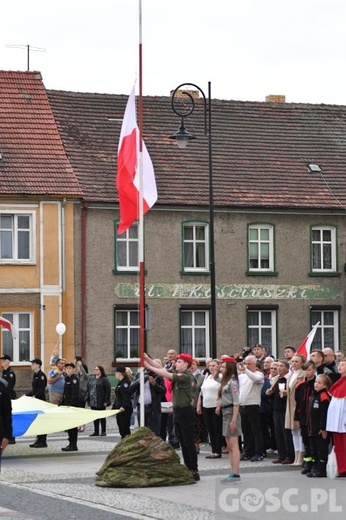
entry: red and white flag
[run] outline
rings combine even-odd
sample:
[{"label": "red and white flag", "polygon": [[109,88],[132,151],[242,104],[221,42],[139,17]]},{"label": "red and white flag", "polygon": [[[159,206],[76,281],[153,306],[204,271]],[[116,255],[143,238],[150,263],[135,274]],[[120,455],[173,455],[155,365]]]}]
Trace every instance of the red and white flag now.
[{"label": "red and white flag", "polygon": [[317,322],[303,341],[297,350],[296,353],[302,355],[307,359],[309,359],[311,348],[312,343],[317,329],[320,323],[321,322]]},{"label": "red and white flag", "polygon": [[0,316],[0,325],[2,326],[11,332],[14,339],[17,337],[15,329],[10,321]]},{"label": "red and white flag", "polygon": [[[117,174],[116,183],[119,197],[120,215],[120,221],[117,232],[120,236],[131,226],[133,222],[139,218],[139,130],[136,117],[135,86],[129,97],[126,108],[122,125],[118,149]],[[143,215],[155,204],[157,198],[157,191],[153,166],[144,142],[142,140],[143,160]]]}]

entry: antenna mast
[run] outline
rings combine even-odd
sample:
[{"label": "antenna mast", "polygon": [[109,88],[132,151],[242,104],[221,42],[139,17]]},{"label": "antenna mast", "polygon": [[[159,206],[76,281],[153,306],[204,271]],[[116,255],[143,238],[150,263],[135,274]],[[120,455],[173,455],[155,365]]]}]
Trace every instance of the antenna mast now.
[{"label": "antenna mast", "polygon": [[11,45],[9,44],[5,47],[11,48],[26,49],[27,51],[27,71],[31,70],[30,69],[30,51],[41,52],[46,52],[46,49],[32,46],[28,45]]}]

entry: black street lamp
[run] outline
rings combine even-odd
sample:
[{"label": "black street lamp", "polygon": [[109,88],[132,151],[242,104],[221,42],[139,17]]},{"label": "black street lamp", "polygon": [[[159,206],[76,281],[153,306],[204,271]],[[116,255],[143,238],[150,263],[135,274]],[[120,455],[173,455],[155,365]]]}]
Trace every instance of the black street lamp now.
[{"label": "black street lamp", "polygon": [[[213,190],[212,153],[212,139],[211,116],[211,82],[208,82],[208,97],[207,99],[202,89],[194,83],[184,83],[179,85],[173,92],[171,96],[171,102],[173,111],[181,118],[181,123],[177,132],[169,137],[176,140],[177,144],[180,148],[185,148],[190,140],[197,138],[195,136],[186,131],[184,121],[188,116],[192,114],[195,108],[195,97],[187,90],[182,90],[183,87],[193,87],[202,95],[204,110],[204,124],[205,134],[208,138],[209,172],[209,259],[211,303],[211,358],[217,358],[217,339],[216,316],[216,294],[215,271],[214,246],[214,213]],[[182,102],[182,96],[188,97],[188,105]]]}]

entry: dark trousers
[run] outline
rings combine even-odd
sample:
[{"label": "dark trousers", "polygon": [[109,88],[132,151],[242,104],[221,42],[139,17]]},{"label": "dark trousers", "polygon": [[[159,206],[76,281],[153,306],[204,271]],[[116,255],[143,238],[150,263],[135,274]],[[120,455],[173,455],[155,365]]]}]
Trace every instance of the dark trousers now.
[{"label": "dark trousers", "polygon": [[175,433],[173,418],[173,413],[165,413],[161,414],[161,419],[160,436],[165,442],[168,434],[168,442],[173,446],[177,445],[178,444],[178,440]]},{"label": "dark trousers", "polygon": [[280,459],[285,460],[290,460],[294,461],[295,457],[295,453],[292,436],[291,430],[285,428],[285,411],[274,411],[273,415],[274,421],[275,435],[278,453]]},{"label": "dark trousers", "polygon": [[308,433],[308,429],[307,425],[301,425],[301,434],[304,446],[304,456],[307,457],[311,457],[310,441],[309,438]]},{"label": "dark trousers", "polygon": [[261,428],[263,440],[263,445],[264,453],[268,449],[276,450],[276,444],[274,431],[274,427],[273,416],[271,412],[264,412],[260,414]]},{"label": "dark trousers", "polygon": [[117,413],[116,418],[120,436],[123,438],[126,436],[131,434],[130,425],[131,420],[131,416],[133,411],[132,409],[125,409],[124,411]]},{"label": "dark trousers", "polygon": [[41,444],[45,444],[47,441],[47,435],[45,434],[43,435],[37,435],[36,442],[40,443]]},{"label": "dark trousers", "polygon": [[207,408],[203,407],[203,413],[204,421],[206,425],[208,430],[210,443],[211,445],[212,453],[221,454],[221,449],[223,444],[222,440],[222,414],[217,415],[215,412],[216,408]]},{"label": "dark trousers", "polygon": [[247,406],[240,406],[241,423],[243,435],[244,447],[244,453],[247,457],[251,457],[255,454],[263,455],[263,441],[261,429],[260,416],[259,409],[259,405],[249,405]]},{"label": "dark trousers", "polygon": [[194,441],[195,412],[194,408],[191,406],[180,408],[175,408],[173,414],[174,418],[175,432],[181,445],[184,462],[188,469],[193,470],[197,470],[198,468],[196,447]]},{"label": "dark trousers", "polygon": [[[93,421],[94,425],[94,431],[95,433],[99,433],[99,427],[101,423],[101,431],[102,433],[106,433],[106,418],[101,418],[103,419],[97,419]],[[91,407],[91,410],[100,410],[97,408]]]},{"label": "dark trousers", "polygon": [[317,435],[319,436],[309,437],[310,443],[311,457],[316,461],[324,463],[327,463],[329,446],[330,441],[330,437],[328,435],[327,439],[323,439],[321,435]]},{"label": "dark trousers", "polygon": [[69,445],[76,447],[77,445],[78,432],[78,428],[74,428],[67,430],[69,442]]},{"label": "dark trousers", "polygon": [[[145,405],[144,410],[145,412],[144,425],[152,431],[155,435],[160,437],[161,429],[161,412],[154,412],[152,406],[153,405]],[[138,424],[140,425],[141,420],[140,415],[140,405],[137,405],[137,410]]]}]

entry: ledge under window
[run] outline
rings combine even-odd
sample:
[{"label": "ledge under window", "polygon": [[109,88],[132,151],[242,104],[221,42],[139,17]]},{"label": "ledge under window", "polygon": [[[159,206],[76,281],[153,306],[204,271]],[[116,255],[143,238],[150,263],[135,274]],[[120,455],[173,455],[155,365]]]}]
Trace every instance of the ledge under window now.
[{"label": "ledge under window", "polygon": [[138,275],[139,271],[139,269],[137,270],[130,271],[125,271],[113,269],[112,272],[115,275]]},{"label": "ledge under window", "polygon": [[278,276],[279,273],[276,271],[251,271],[247,270],[245,274],[248,276]]},{"label": "ledge under window", "polygon": [[322,272],[309,272],[308,275],[310,277],[340,277],[341,275],[341,273],[337,272],[324,272],[320,271]]},{"label": "ledge under window", "polygon": [[195,276],[210,276],[210,272],[208,271],[190,271],[184,270],[186,271],[180,271],[181,276],[182,275]]}]

